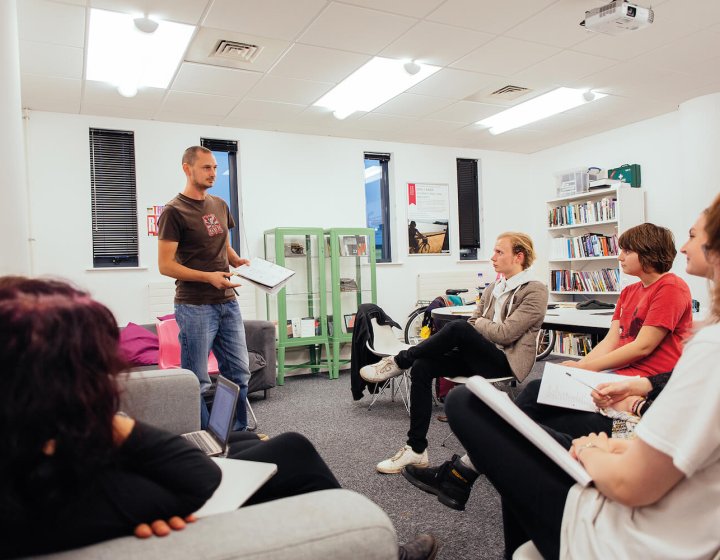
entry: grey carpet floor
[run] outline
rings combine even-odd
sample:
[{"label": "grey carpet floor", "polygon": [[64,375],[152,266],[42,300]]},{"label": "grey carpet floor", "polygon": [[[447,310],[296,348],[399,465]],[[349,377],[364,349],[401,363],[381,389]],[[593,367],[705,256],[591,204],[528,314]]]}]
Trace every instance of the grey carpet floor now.
[{"label": "grey carpet floor", "polygon": [[[258,431],[272,436],[287,431],[298,431],[311,440],[344,487],[364,494],[385,510],[395,525],[399,542],[404,542],[420,532],[432,532],[442,544],[437,559],[503,559],[502,525],[499,496],[483,476],[476,482],[465,511],[459,512],[440,504],[434,496],[418,490],[400,475],[382,475],[375,471],[376,463],[391,456],[405,443],[410,418],[400,400],[392,402],[388,396],[381,396],[371,411],[366,410],[371,400],[367,394],[359,401],[352,401],[349,372],[342,372],[338,380],[329,380],[325,374],[311,374],[286,378],[285,385],[269,390],[267,399],[250,399],[259,422]],[[463,450],[456,437],[450,436],[444,447],[440,444],[449,433],[448,424],[432,420],[429,434],[429,457],[431,465],[436,465],[450,458],[454,453],[463,454]],[[537,363],[530,378],[538,377],[544,364]],[[434,415],[441,413],[442,408],[436,407]]]}]

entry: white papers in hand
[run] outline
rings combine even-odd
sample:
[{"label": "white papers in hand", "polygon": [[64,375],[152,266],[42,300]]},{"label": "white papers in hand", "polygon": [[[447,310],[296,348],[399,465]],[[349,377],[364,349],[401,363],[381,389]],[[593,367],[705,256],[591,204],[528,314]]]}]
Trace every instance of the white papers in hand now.
[{"label": "white papers in hand", "polygon": [[276,464],[215,457],[210,458],[219,466],[222,472],[222,478],[220,484],[213,494],[207,501],[195,514],[198,518],[236,510],[246,501],[269,479],[277,472]]},{"label": "white papers in hand", "polygon": [[478,397],[502,418],[517,430],[561,468],[583,486],[588,485],[592,480],[590,476],[580,463],[571,457],[568,451],[541,427],[531,419],[511,401],[507,394],[499,390],[482,377],[474,376],[469,379],[466,385],[470,391]]},{"label": "white papers in hand", "polygon": [[243,265],[236,270],[234,274],[247,280],[260,289],[270,294],[274,294],[280,291],[296,272],[260,258],[256,257],[251,260],[249,265]]},{"label": "white papers in hand", "polygon": [[577,368],[563,366],[559,364],[547,363],[543,372],[538,398],[539,403],[571,409],[592,412],[597,410],[591,396],[592,390],[588,386],[595,388],[598,384],[619,381],[627,381],[630,377],[606,372],[593,372]]}]

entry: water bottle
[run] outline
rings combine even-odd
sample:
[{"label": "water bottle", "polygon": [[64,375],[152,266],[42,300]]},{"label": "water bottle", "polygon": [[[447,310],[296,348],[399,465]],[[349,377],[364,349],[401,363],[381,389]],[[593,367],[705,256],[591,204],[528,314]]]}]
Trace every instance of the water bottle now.
[{"label": "water bottle", "polygon": [[476,301],[479,302],[481,296],[484,289],[488,284],[484,282],[484,277],[483,272],[478,272],[477,275],[477,294]]}]

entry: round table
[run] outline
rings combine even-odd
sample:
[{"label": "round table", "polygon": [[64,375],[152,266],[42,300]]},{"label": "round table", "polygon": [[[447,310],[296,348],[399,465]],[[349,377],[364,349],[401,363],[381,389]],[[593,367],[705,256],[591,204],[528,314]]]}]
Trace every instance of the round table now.
[{"label": "round table", "polygon": [[472,305],[456,306],[451,306],[432,309],[431,314],[436,330],[440,330],[446,324],[451,321],[460,319],[467,320],[472,314],[477,305],[473,304]]}]

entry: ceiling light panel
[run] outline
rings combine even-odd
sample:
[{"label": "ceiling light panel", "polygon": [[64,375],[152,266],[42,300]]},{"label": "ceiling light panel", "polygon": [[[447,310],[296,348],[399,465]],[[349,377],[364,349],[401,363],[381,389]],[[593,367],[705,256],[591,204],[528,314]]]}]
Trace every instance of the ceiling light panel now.
[{"label": "ceiling light panel", "polygon": [[194,26],[164,21],[159,23],[157,30],[152,33],[145,33],[139,30],[134,23],[133,16],[116,12],[91,9],[86,79],[107,82],[124,87],[149,87],[166,88],[175,73],[195,29]]}]

